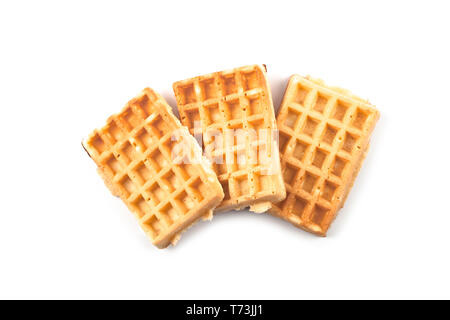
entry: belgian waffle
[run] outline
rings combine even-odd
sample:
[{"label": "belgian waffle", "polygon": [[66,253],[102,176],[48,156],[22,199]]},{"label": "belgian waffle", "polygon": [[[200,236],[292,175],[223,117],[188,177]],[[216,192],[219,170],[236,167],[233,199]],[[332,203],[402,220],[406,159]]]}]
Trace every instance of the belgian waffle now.
[{"label": "belgian waffle", "polygon": [[297,226],[310,232],[323,236],[325,235],[338,210],[342,207],[358,173],[368,149],[370,136],[379,117],[379,112],[367,102],[342,89],[329,87],[321,81],[295,75],[290,78],[277,119],[282,170],[287,192],[286,200],[272,206],[270,213],[285,219]]},{"label": "belgian waffle", "polygon": [[[98,171],[105,183],[114,195],[119,196],[136,217],[145,232],[157,247],[164,248],[178,240],[180,233],[201,217],[208,218],[212,217],[212,211],[222,200],[224,195],[220,184],[208,161],[201,154],[201,150],[195,140],[173,114],[171,108],[162,97],[147,87],[135,98],[130,101],[121,112],[110,117],[104,127],[93,132],[83,143],[85,149],[98,166]],[[181,143],[191,152],[176,154],[172,153],[177,143]]]},{"label": "belgian waffle", "polygon": [[[249,206],[251,211],[258,212],[264,212],[271,206],[271,202],[277,202],[284,199],[286,193],[281,174],[277,141],[272,138],[272,134],[276,127],[276,123],[271,94],[264,67],[253,65],[209,74],[173,83],[173,87],[182,123],[187,126],[192,134],[200,137],[206,155],[212,161],[214,169],[224,190],[225,197],[222,203],[217,207],[216,211],[235,210]],[[249,133],[256,132],[256,135]]]}]

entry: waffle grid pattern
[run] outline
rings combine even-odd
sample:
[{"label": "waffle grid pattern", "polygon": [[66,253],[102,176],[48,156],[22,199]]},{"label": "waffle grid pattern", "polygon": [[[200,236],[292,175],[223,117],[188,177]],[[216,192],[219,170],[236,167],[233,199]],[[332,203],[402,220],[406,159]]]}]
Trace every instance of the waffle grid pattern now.
[{"label": "waffle grid pattern", "polygon": [[[270,134],[254,136],[248,133],[250,128],[258,132],[262,129],[266,129],[271,133],[276,126],[270,94],[264,73],[260,66],[250,66],[227,71],[214,73],[175,83],[174,90],[182,123],[187,126],[193,135],[203,137],[203,148],[206,154],[212,161],[214,170],[218,177],[225,194],[224,202],[217,208],[222,210],[233,209],[254,204],[258,201],[279,201],[284,198],[285,192],[279,168],[279,155],[277,145],[272,140]],[[271,174],[268,170],[275,170]]]},{"label": "waffle grid pattern", "polygon": [[217,197],[216,205],[221,201],[219,181],[211,182],[200,164],[179,163],[172,155],[174,144],[183,139],[183,132],[188,135],[188,131],[175,131],[182,127],[168,111],[169,106],[157,95],[148,88],[144,94],[130,102],[119,114],[109,118],[106,126],[93,132],[83,145],[97,164],[100,172],[113,194],[119,196],[136,216],[144,230],[156,245],[164,247],[183,227],[199,218],[199,213],[205,213],[205,209],[211,209],[210,201]]},{"label": "waffle grid pattern", "polygon": [[321,235],[325,235],[338,210],[342,207],[368,146],[370,135],[379,116],[378,111],[362,100],[340,89],[332,89],[324,86],[321,82],[307,79],[294,75],[290,80],[278,117],[279,139],[282,171],[287,191],[287,198],[278,204],[274,204],[270,212],[279,216],[308,231]]}]

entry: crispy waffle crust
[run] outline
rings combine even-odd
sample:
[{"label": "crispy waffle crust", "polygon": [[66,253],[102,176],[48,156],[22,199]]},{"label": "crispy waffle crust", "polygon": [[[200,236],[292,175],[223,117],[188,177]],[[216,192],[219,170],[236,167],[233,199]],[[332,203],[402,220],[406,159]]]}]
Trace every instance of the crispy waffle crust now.
[{"label": "crispy waffle crust", "polygon": [[[277,141],[272,139],[276,124],[271,94],[264,66],[252,65],[225,71],[208,74],[174,83],[173,87],[182,123],[187,126],[193,135],[202,137],[204,151],[213,164],[213,168],[216,173],[223,188],[225,197],[222,203],[217,207],[216,211],[237,210],[249,206],[251,211],[258,212],[263,212],[270,208],[271,204],[282,200],[287,196],[281,174]],[[254,136],[248,132],[256,132],[258,136]],[[217,141],[217,136],[223,137]],[[266,135],[262,134],[264,130]]]},{"label": "crispy waffle crust", "polygon": [[[130,101],[121,112],[110,117],[105,126],[92,132],[87,139],[83,141],[83,146],[98,167],[98,172],[113,195],[119,196],[137,218],[143,230],[157,247],[163,248],[178,241],[180,233],[201,218],[210,219],[214,208],[221,203],[224,196],[221,186],[208,160],[201,155],[201,151],[195,140],[173,114],[171,108],[162,97],[147,87],[135,98]],[[173,154],[173,150],[181,143],[189,152]]]},{"label": "crispy waffle crust", "polygon": [[343,206],[368,150],[370,136],[379,117],[379,112],[366,101],[340,88],[328,87],[320,80],[293,75],[288,84],[277,119],[282,170],[288,196],[284,201],[272,205],[269,213],[282,218],[303,229],[321,236],[325,236],[339,209]]}]

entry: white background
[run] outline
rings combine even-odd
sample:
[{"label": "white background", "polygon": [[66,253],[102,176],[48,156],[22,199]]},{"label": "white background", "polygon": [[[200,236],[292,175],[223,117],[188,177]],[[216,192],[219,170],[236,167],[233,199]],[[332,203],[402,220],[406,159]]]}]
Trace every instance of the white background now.
[{"label": "white background", "polygon": [[[446,1],[326,2],[274,1],[191,1],[173,3],[166,1],[152,2],[78,1],[69,3],[60,1],[2,1],[0,5],[0,106],[1,110],[0,205],[0,298],[393,298],[450,298],[449,212],[449,76],[449,7]],[[266,63],[277,109],[290,74],[296,73],[322,78],[330,84],[347,88],[375,104],[382,114],[373,136],[371,149],[345,207],[331,228],[327,238],[317,238],[274,217],[241,212],[220,214],[210,222],[199,223],[187,232],[175,248],[159,250],[152,246],[122,202],[111,196],[96,173],[95,166],[82,149],[80,141],[143,88],[149,86],[162,93],[171,105],[175,106],[171,85],[175,80],[253,63]]]}]

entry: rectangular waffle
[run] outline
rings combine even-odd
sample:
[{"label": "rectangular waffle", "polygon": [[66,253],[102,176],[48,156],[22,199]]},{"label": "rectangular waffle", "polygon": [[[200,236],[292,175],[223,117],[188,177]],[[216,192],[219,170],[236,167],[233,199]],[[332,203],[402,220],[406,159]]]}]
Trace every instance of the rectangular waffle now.
[{"label": "rectangular waffle", "polygon": [[290,79],[277,118],[282,171],[288,195],[284,201],[273,205],[269,212],[284,219],[301,228],[324,237],[338,211],[343,205],[361,166],[368,149],[370,136],[379,117],[379,113],[372,105],[342,89],[329,87],[319,80],[293,75]]},{"label": "rectangular waffle", "polygon": [[[146,234],[157,247],[164,248],[177,241],[180,233],[201,217],[207,218],[212,216],[212,211],[222,200],[224,195],[220,184],[208,161],[201,154],[201,150],[195,140],[173,114],[171,108],[162,97],[147,87],[135,98],[130,101],[120,113],[110,117],[104,127],[93,132],[83,143],[85,149],[98,166],[98,172],[112,193],[120,198],[135,215]],[[179,141],[192,152],[174,154],[173,150]]]},{"label": "rectangular waffle", "polygon": [[182,123],[189,128],[190,132],[197,137],[200,133],[199,140],[203,140],[203,148],[207,157],[213,162],[213,167],[223,188],[225,195],[224,201],[217,207],[215,211],[236,210],[249,206],[251,211],[258,212],[264,212],[271,206],[271,202],[277,202],[285,199],[285,189],[280,170],[279,154],[277,141],[271,136],[276,128],[276,123],[271,94],[264,67],[254,65],[208,74],[181,81],[175,82],[173,86]]}]

